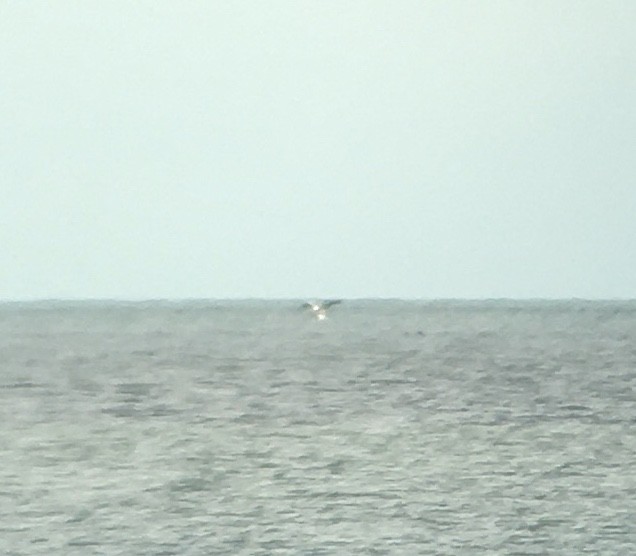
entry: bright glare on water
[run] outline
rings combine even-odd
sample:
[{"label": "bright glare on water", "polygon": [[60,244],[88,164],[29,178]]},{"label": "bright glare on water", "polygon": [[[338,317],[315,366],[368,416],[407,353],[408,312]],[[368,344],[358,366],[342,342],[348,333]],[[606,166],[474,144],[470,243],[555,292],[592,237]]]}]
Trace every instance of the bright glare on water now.
[{"label": "bright glare on water", "polygon": [[493,554],[636,555],[636,304],[632,302],[348,302],[331,309],[321,322],[292,302],[86,303],[1,304],[0,310],[0,555],[170,555]]}]

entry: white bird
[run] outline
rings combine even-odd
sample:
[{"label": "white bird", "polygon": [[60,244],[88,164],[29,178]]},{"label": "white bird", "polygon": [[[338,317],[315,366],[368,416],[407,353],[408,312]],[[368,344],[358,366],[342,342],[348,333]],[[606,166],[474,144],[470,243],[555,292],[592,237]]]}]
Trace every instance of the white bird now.
[{"label": "white bird", "polygon": [[319,320],[324,320],[326,317],[326,310],[330,307],[337,304],[341,303],[341,300],[326,300],[321,303],[319,302],[307,302],[303,304],[301,308],[307,309],[311,310],[314,316]]}]

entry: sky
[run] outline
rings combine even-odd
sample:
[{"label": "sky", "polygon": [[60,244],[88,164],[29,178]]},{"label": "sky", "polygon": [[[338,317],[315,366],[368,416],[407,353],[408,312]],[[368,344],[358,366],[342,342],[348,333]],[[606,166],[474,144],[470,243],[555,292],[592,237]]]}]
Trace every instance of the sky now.
[{"label": "sky", "polygon": [[126,0],[0,1],[0,299],[313,298],[636,298],[636,3],[632,0],[438,0],[226,0],[206,1]]}]

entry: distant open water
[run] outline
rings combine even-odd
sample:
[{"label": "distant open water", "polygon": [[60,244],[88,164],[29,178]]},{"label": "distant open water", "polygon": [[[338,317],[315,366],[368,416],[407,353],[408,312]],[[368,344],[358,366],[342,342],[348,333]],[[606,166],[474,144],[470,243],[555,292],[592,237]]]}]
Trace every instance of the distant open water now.
[{"label": "distant open water", "polygon": [[320,322],[299,311],[295,302],[83,303],[0,304],[0,555],[180,555],[483,554],[636,555],[636,302],[354,302],[332,308],[328,319]]}]

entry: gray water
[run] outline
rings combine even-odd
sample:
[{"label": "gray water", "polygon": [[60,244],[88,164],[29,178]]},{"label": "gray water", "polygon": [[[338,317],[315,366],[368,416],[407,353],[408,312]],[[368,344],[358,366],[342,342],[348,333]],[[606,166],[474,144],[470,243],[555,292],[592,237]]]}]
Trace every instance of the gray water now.
[{"label": "gray water", "polygon": [[0,304],[0,555],[14,555],[449,554],[636,554],[636,302],[344,302],[322,323],[297,309],[298,302],[96,303]]}]

